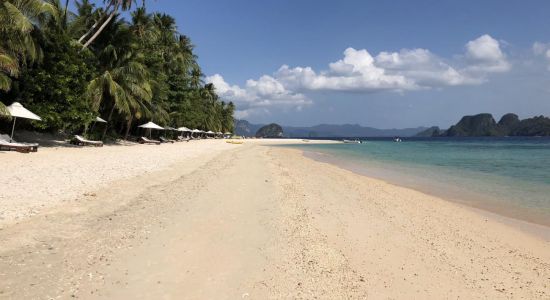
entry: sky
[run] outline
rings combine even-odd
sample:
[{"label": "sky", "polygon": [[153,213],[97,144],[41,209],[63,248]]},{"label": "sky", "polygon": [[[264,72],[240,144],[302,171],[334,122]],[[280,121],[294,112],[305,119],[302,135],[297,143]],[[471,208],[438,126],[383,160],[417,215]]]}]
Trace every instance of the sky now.
[{"label": "sky", "polygon": [[184,0],[180,1],[146,0],[147,10],[169,13],[176,18],[180,32],[190,37],[196,46],[195,50],[207,82],[213,83],[222,99],[235,102],[237,109],[236,116],[254,123],[274,122],[290,126],[306,126],[318,124],[356,124],[381,128],[399,128],[435,125],[445,127],[455,123],[464,115],[488,112],[499,118],[505,113],[514,112],[522,118],[550,114],[550,1],[544,0],[513,1],[495,0],[436,0],[413,1],[409,0],[375,1],[357,0],[326,1],[316,0],[242,0],[222,1]]}]

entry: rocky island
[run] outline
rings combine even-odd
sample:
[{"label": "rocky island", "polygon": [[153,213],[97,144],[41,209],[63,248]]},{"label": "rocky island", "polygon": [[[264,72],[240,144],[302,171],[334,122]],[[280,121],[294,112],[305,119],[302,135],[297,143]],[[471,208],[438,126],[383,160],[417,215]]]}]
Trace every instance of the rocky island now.
[{"label": "rocky island", "polygon": [[257,131],[255,136],[258,138],[282,138],[283,136],[283,130],[281,126],[277,124],[273,123],[272,124],[266,125],[262,127]]},{"label": "rocky island", "polygon": [[522,120],[515,114],[511,113],[505,114],[497,123],[491,114],[487,113],[484,113],[471,116],[464,116],[457,124],[452,126],[447,130],[442,130],[436,126],[430,128],[417,134],[418,137],[458,137],[507,136],[550,136],[550,118],[539,116]]}]

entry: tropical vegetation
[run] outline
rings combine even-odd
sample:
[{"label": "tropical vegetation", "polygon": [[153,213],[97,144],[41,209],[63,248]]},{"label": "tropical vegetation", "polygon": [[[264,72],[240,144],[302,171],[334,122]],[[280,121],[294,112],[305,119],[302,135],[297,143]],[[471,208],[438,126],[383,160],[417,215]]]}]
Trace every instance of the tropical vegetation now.
[{"label": "tropical vegetation", "polygon": [[[87,0],[74,1],[75,11],[68,10],[69,1],[51,0],[0,0],[0,110],[5,110],[5,106],[17,100],[42,117],[43,122],[33,122],[32,126],[37,130],[68,133],[79,133],[88,129],[98,115],[109,122],[95,134],[126,137],[137,130],[137,125],[151,120],[161,126],[198,128],[205,130],[232,132],[234,128],[233,120],[234,104],[222,101],[218,96],[213,85],[203,83],[203,75],[189,37],[179,32],[174,18],[167,14],[147,11],[143,2],[138,8],[133,0],[108,0],[101,6]],[[120,16],[120,12],[125,10],[129,11],[127,19]]]}]

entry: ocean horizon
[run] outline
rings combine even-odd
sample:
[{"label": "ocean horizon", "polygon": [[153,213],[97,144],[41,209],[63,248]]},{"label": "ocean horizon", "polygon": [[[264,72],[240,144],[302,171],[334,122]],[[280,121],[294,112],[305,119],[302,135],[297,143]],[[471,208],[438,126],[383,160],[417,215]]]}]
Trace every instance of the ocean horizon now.
[{"label": "ocean horizon", "polygon": [[363,144],[317,144],[292,146],[302,149],[307,157],[334,164],[361,174],[413,189],[446,199],[508,217],[550,227],[550,137],[517,137],[439,138],[406,138],[400,143],[393,142],[393,138],[362,138]]}]

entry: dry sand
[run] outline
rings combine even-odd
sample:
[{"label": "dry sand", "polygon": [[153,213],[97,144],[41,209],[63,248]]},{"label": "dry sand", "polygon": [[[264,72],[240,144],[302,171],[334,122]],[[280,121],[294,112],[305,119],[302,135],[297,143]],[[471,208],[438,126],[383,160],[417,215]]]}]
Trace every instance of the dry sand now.
[{"label": "dry sand", "polygon": [[438,198],[358,175],[334,166],[305,158],[298,150],[262,145],[285,142],[263,141],[234,145],[213,141],[157,146],[116,147],[100,149],[48,149],[35,155],[0,154],[1,164],[10,168],[0,175],[2,186],[0,209],[5,212],[0,234],[0,298],[13,299],[97,299],[402,299],[453,298],[476,299],[550,299],[550,243],[491,218]]}]

